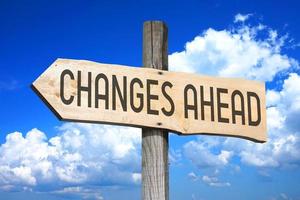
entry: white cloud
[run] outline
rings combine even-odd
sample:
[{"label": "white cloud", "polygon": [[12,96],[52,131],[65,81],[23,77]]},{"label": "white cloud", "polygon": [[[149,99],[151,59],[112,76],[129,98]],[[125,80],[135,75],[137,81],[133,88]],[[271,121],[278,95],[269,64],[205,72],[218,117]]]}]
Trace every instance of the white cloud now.
[{"label": "white cloud", "polygon": [[50,193],[62,195],[77,195],[81,197],[81,198],[86,200],[89,199],[98,200],[102,200],[104,199],[99,189],[97,188],[89,188],[76,186],[74,187],[66,187],[60,190],[57,190]]},{"label": "white cloud", "polygon": [[45,134],[37,129],[30,130],[23,138],[22,133],[16,132],[7,135],[5,143],[0,146],[0,188],[14,190],[25,187],[36,189],[34,186],[51,185],[51,189],[62,190],[62,186],[67,188],[76,186],[110,184],[108,185],[129,184],[139,184],[141,180],[140,167],[140,146],[141,140],[140,129],[115,126],[72,123],[67,123],[58,128],[60,133],[57,136],[47,139]]},{"label": "white cloud", "polygon": [[240,155],[241,157],[241,161],[247,164],[256,166],[261,167],[274,167],[278,166],[278,162],[273,158],[268,156],[272,154],[270,153],[261,154],[259,157],[258,154],[256,154],[260,152],[249,152],[247,148],[246,150],[242,151]]},{"label": "white cloud", "polygon": [[232,185],[228,182],[220,182],[218,178],[217,177],[204,175],[202,178],[202,181],[206,184],[213,187],[227,187]]},{"label": "white cloud", "polygon": [[[277,107],[270,107],[268,108],[267,109],[267,122],[268,130],[280,129],[283,128],[285,119],[285,116],[282,115],[280,111]],[[270,132],[271,135],[274,131]]]},{"label": "white cloud", "polygon": [[274,106],[279,103],[280,99],[280,94],[276,91],[272,90],[268,90],[266,93],[266,97],[268,101],[267,102],[267,107]]},{"label": "white cloud", "polygon": [[287,195],[285,193],[281,193],[280,196],[282,199],[287,200],[289,199]]},{"label": "white cloud", "polygon": [[298,121],[300,114],[300,92],[299,88],[300,80],[300,76],[295,73],[290,73],[287,79],[284,80],[281,91],[268,91],[267,96],[268,104],[273,106],[267,109],[267,118],[269,137],[268,143],[264,144],[259,144],[247,143],[241,151],[240,154],[242,162],[259,167],[287,167],[299,165],[300,161],[300,137],[299,139],[300,127]]},{"label": "white cloud", "polygon": [[282,91],[280,91],[280,95],[282,100],[278,103],[278,107],[280,107],[282,111],[286,116],[286,126],[291,130],[300,132],[300,126],[298,120],[300,116],[300,91],[299,87],[300,83],[300,77],[299,75],[295,73],[291,73],[288,78],[284,82]]},{"label": "white cloud", "polygon": [[[280,89],[267,90],[267,110],[268,142],[264,144],[256,144],[252,142],[234,138],[226,138],[218,139],[215,137],[212,139],[218,142],[214,145],[208,145],[206,141],[211,141],[210,136],[202,136],[195,140],[188,142],[184,145],[184,156],[192,161],[196,166],[203,167],[214,167],[227,166],[233,154],[239,157],[242,163],[249,165],[263,168],[268,167],[280,167],[284,168],[289,167],[299,166],[300,162],[300,123],[298,122],[300,117],[300,76],[296,73],[299,69],[298,61],[282,53],[282,49],[286,47],[288,35],[280,36],[277,31],[261,24],[254,26],[239,23],[234,25],[233,29],[217,30],[210,28],[204,31],[201,35],[197,36],[191,41],[187,42],[184,50],[173,53],[169,56],[170,69],[174,71],[182,71],[206,74],[215,76],[238,77],[271,82]],[[243,22],[251,16],[239,14],[235,16],[235,22]]]},{"label": "white cloud", "polygon": [[253,14],[249,14],[243,15],[239,13],[236,15],[235,15],[234,19],[234,23],[240,22],[244,22]]},{"label": "white cloud", "polygon": [[217,176],[219,174],[219,170],[217,169],[216,169],[213,174],[212,176],[204,175],[202,177],[197,175],[193,172],[188,173],[188,178],[193,181],[201,181],[209,186],[216,187],[225,187],[230,186],[232,185],[228,182],[221,182]]},{"label": "white cloud", "polygon": [[188,172],[188,178],[189,178],[193,181],[197,181],[199,178],[194,172],[190,172],[189,174]]},{"label": "white cloud", "polygon": [[[194,72],[217,76],[230,77],[239,77],[258,80],[267,81],[273,80],[274,76],[280,72],[284,72],[294,67],[298,66],[298,62],[280,52],[285,40],[285,37],[279,37],[276,32],[271,29],[267,31],[265,26],[261,25],[252,27],[244,25],[243,26],[229,30],[217,30],[210,28],[200,35],[195,37],[192,41],[186,43],[185,49],[183,51],[172,53],[169,57],[169,66],[171,71],[179,71]],[[257,36],[266,31],[270,33],[266,38],[262,39]]]},{"label": "white cloud", "polygon": [[168,155],[170,165],[176,165],[180,164],[182,158],[182,154],[180,149],[176,150],[174,150],[170,145]]},{"label": "white cloud", "polygon": [[218,152],[213,152],[213,146],[217,145],[218,144],[213,144],[213,145],[204,141],[199,138],[199,140],[197,141],[191,141],[185,144],[183,148],[184,156],[190,160],[195,165],[200,168],[218,167],[222,167],[228,164],[231,157],[232,157],[233,153],[234,152],[223,150],[222,150]]},{"label": "white cloud", "polygon": [[132,173],[132,178],[133,182],[137,184],[141,183],[141,173]]}]

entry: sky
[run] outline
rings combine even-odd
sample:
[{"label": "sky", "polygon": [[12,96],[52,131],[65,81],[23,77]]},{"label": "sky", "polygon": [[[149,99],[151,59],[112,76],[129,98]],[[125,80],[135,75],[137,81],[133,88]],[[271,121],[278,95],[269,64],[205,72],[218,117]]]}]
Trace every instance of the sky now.
[{"label": "sky", "polygon": [[55,116],[30,88],[30,84],[58,58],[84,59],[98,62],[136,66],[142,66],[142,34],[143,22],[150,20],[163,20],[169,28],[168,54],[170,71],[181,71],[223,77],[236,77],[254,80],[264,81],[266,85],[268,141],[262,144],[236,138],[197,135],[182,137],[170,132],[169,152],[170,168],[170,199],[175,200],[249,199],[275,200],[300,199],[300,125],[299,121],[300,115],[300,20],[299,15],[300,3],[296,1],[223,0],[189,1],[123,1],[119,0],[103,1],[27,1],[0,0],[0,7],[0,148],[0,200],[37,199],[57,200],[66,199],[106,199],[110,200],[125,199],[138,200],[141,195],[141,129],[128,127],[61,122]]}]

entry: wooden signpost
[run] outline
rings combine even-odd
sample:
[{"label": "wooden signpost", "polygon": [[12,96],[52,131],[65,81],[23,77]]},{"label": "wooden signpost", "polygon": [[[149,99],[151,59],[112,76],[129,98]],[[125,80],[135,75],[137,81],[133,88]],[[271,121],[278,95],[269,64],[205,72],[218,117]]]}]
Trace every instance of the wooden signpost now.
[{"label": "wooden signpost", "polygon": [[238,79],[220,78],[145,68],[138,68],[98,63],[80,60],[58,59],[33,83],[33,87],[54,111],[61,120],[118,124],[141,127],[161,128],[182,134],[212,134],[242,137],[261,142],[266,140],[265,104],[264,85],[258,82]]},{"label": "wooden signpost", "polygon": [[205,134],[231,136],[244,138],[257,142],[265,142],[267,138],[266,131],[266,114],[265,91],[264,83],[254,81],[230,78],[220,78],[194,74],[168,71],[167,36],[167,28],[163,22],[151,21],[144,23],[143,42],[143,68],[138,68],[118,65],[104,64],[83,60],[57,59],[31,86],[60,120],[112,124],[142,127],[142,165],[143,199],[168,199],[168,131],[174,132],[185,135],[196,134]]}]

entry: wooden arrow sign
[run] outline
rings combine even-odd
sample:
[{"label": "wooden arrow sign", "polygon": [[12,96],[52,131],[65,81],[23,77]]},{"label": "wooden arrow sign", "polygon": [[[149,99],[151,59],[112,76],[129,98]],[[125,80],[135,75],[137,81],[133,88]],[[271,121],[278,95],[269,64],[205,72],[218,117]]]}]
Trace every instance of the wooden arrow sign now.
[{"label": "wooden arrow sign", "polygon": [[208,134],[240,137],[259,142],[265,142],[267,137],[266,132],[266,120],[265,87],[263,83],[247,80],[228,78],[220,78],[177,72],[172,72],[146,68],[138,68],[118,65],[104,64],[81,60],[57,59],[31,86],[56,115],[60,120],[72,121],[116,124],[140,127],[147,127],[160,128],[183,134]]}]

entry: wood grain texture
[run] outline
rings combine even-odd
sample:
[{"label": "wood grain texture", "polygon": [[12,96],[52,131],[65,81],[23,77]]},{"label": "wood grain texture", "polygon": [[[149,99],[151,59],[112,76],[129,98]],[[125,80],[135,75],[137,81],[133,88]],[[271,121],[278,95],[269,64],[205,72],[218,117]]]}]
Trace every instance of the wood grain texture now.
[{"label": "wood grain texture", "polygon": [[[144,128],[142,130],[142,200],[169,200],[169,177],[168,154],[168,132],[160,129]],[[149,21],[144,23],[143,34],[143,66],[163,70],[168,70],[168,55],[167,51],[168,35],[168,31],[166,26],[163,22],[155,21]]]},{"label": "wood grain texture", "polygon": [[[97,123],[106,123],[142,127],[160,128],[186,135],[193,134],[208,134],[230,136],[245,138],[258,142],[265,142],[267,138],[266,129],[266,119],[265,88],[264,83],[233,78],[223,78],[176,72],[165,71],[149,68],[139,68],[108,64],[103,64],[89,61],[65,59],[57,59],[33,84],[34,89],[57,116],[60,119],[68,121],[75,121]],[[113,110],[112,101],[112,76],[116,77],[121,88],[123,88],[123,78],[127,77],[127,100],[126,111],[124,111],[122,106],[118,97],[116,97],[116,108]],[[232,118],[232,101],[231,94],[236,90],[240,91],[244,97],[245,124],[241,124],[241,116],[237,115],[235,124]],[[194,85],[196,92],[197,114],[197,119],[195,119],[195,110],[188,110],[188,117],[185,116],[184,96],[184,90],[187,85]],[[247,92],[255,92],[260,99],[260,103],[261,123],[256,126],[249,125],[249,110],[251,111],[253,119],[256,119],[258,110],[254,103],[250,110],[247,101]],[[99,93],[102,94],[106,86],[102,80],[97,84],[95,78],[100,74],[105,74],[108,80],[108,108],[106,109],[103,99],[98,100],[98,108],[96,104],[95,96],[96,84],[99,88]],[[162,113],[162,107],[170,111],[170,104],[163,95],[161,88],[166,81],[172,83],[173,87],[166,90],[174,102],[175,108],[174,112],[170,117]],[[228,123],[218,122],[217,88],[227,89],[228,93],[220,95],[221,102],[228,104],[228,108],[220,108],[221,116],[229,119]],[[149,114],[147,108],[149,104],[147,92],[147,80],[156,80],[158,85],[152,85],[150,89],[151,93],[158,96],[158,100],[150,100],[151,108],[157,110],[159,114]],[[81,71],[81,86],[87,86],[89,72],[91,75],[91,104],[89,108],[88,104],[88,96],[86,91],[78,92],[78,80],[77,73]],[[211,120],[211,110],[207,105],[202,110],[200,99],[203,96],[206,102],[210,99],[210,87],[213,87],[214,105],[214,121]],[[63,84],[64,90],[64,94],[61,94],[61,83],[60,78],[63,71],[68,70],[74,75],[74,81],[67,75]],[[138,112],[133,111],[129,101],[133,100],[134,105],[138,106],[141,102],[137,95],[143,95],[143,108]],[[134,86],[133,97],[130,94],[130,83],[135,78],[139,79],[144,87]],[[61,96],[64,95],[67,99],[72,95],[74,98],[71,104],[67,105],[62,102]],[[188,104],[194,103],[192,92],[188,91]],[[235,102],[237,108],[241,108],[241,100],[237,95]],[[77,104],[79,95],[81,99],[81,106]],[[200,88],[203,85],[204,91],[202,96]],[[204,113],[204,120],[201,119],[201,113]],[[155,66],[155,61],[148,66]]]}]

